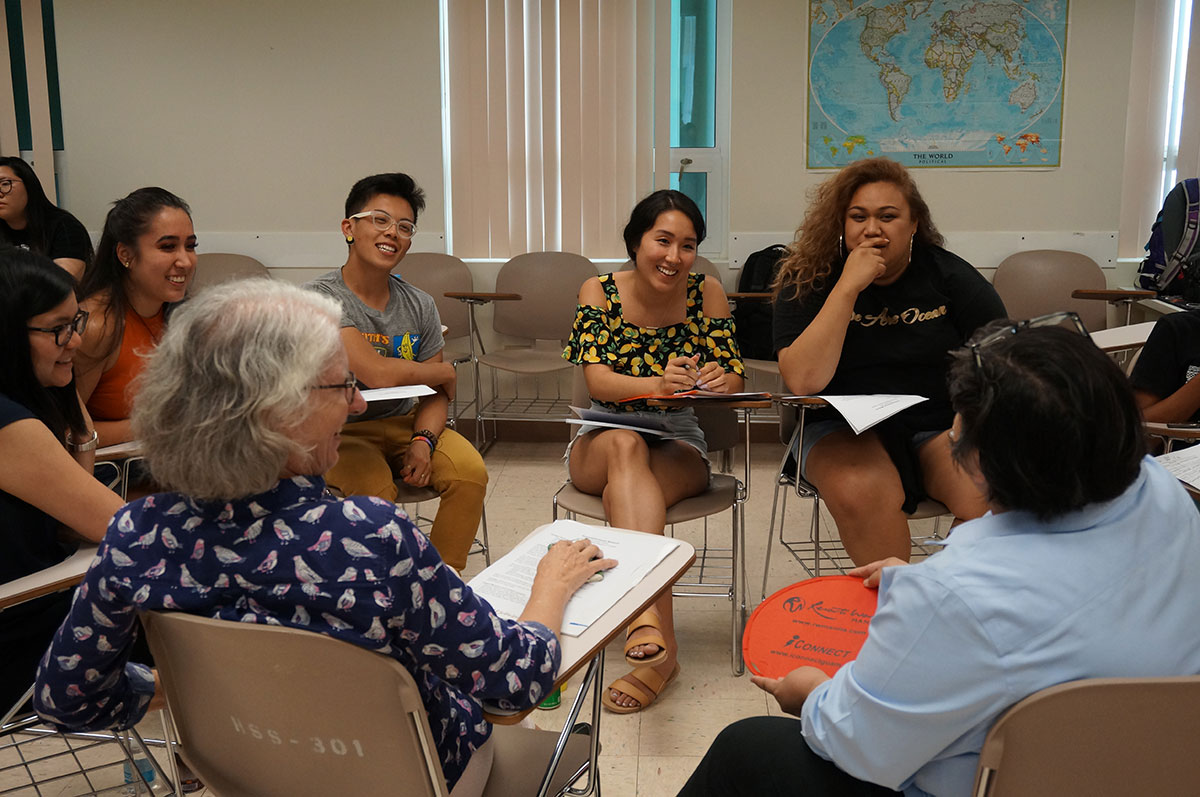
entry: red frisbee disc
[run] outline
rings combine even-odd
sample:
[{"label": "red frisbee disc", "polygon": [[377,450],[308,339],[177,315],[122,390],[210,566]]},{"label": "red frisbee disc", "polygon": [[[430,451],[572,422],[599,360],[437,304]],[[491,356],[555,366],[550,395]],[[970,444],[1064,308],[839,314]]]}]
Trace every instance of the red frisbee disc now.
[{"label": "red frisbee disc", "polygon": [[771,595],[759,605],[748,620],[743,636],[743,652],[746,664],[752,673],[778,678],[800,666],[815,666],[831,676],[845,663],[854,659],[866,640],[869,622],[876,609],[878,592],[863,586],[863,579],[839,575],[813,578],[789,586]]}]

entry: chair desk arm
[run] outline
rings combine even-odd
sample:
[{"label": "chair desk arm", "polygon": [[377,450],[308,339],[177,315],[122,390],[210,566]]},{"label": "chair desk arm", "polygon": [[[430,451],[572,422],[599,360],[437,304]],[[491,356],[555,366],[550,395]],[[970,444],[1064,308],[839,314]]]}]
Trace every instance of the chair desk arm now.
[{"label": "chair desk arm", "polygon": [[485,304],[494,301],[513,301],[523,299],[522,294],[510,293],[482,292],[460,292],[450,291],[443,293],[445,297],[454,299],[465,302],[469,304]]},{"label": "chair desk arm", "polygon": [[1157,293],[1153,291],[1126,289],[1077,289],[1072,292],[1071,297],[1076,299],[1091,300],[1100,300],[1110,302],[1130,301],[1156,297]]}]

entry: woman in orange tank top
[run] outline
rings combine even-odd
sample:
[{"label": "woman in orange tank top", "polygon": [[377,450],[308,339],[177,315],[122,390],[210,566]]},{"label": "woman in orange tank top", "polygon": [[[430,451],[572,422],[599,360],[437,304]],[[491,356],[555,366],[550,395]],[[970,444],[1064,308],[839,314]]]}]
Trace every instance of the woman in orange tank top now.
[{"label": "woman in orange tank top", "polygon": [[80,286],[84,308],[92,314],[76,363],[78,390],[94,420],[102,447],[131,440],[129,420],[133,382],[141,371],[144,354],[154,347],[163,333],[165,307],[183,299],[196,264],[196,238],[187,202],[160,187],[142,188],[115,202],[106,219],[94,263],[86,272]]}]

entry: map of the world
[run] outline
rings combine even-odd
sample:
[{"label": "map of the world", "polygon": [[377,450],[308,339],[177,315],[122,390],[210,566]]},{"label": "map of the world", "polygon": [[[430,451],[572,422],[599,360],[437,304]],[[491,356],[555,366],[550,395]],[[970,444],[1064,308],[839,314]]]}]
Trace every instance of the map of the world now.
[{"label": "map of the world", "polygon": [[865,157],[885,155],[913,167],[1052,167],[1060,164],[1067,0],[810,0],[809,74],[807,167],[836,168]]}]

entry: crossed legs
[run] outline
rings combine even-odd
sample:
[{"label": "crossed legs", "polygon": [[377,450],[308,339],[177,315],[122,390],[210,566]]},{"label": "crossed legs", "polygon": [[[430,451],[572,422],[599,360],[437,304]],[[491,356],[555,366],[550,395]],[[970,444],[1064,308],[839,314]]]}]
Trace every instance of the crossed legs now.
[{"label": "crossed legs", "polygon": [[[907,519],[902,509],[904,494],[899,474],[877,435],[869,431],[857,436],[847,429],[834,432],[819,440],[810,451],[805,469],[807,477],[819,491],[834,520],[846,552],[857,566],[889,557],[909,560],[911,548]],[[927,495],[944,504],[960,521],[978,517],[987,510],[986,502],[978,487],[951,457],[948,434],[943,432],[921,445],[917,452]]]},{"label": "crossed legs", "polygon": [[[637,433],[625,430],[608,430],[584,435],[572,446],[569,467],[572,484],[581,491],[602,497],[607,519],[612,526],[659,534],[664,532],[667,507],[681,500],[702,493],[707,486],[708,470],[698,451],[683,442],[669,441],[651,446]],[[669,591],[654,604],[661,619],[661,634],[666,643],[666,659],[653,666],[661,677],[668,678],[676,666],[677,648],[674,634],[671,596]],[[629,657],[644,658],[656,655],[660,649],[657,644],[649,643],[631,647]],[[631,708],[639,706],[639,700],[618,690],[610,690],[610,697],[620,706]],[[635,642],[641,634],[634,628],[630,639]],[[632,674],[628,679],[641,684]]]}]

